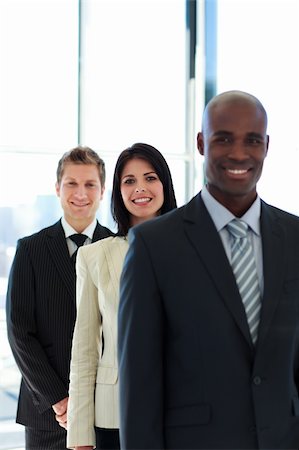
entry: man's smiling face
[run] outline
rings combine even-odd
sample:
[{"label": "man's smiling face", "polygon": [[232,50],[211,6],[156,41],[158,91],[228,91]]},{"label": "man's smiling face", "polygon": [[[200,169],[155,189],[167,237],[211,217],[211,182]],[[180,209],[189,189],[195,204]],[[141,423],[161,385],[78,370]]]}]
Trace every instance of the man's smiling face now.
[{"label": "man's smiling face", "polygon": [[267,154],[269,138],[266,133],[267,122],[262,110],[255,104],[245,99],[232,100],[228,99],[212,106],[206,117],[202,133],[198,133],[198,147],[201,154],[205,156],[205,170],[208,191],[229,210],[237,202],[245,211],[256,198],[256,185],[261,175],[264,161]]},{"label": "man's smiling face", "polygon": [[70,225],[79,232],[84,230],[94,219],[104,192],[104,188],[101,183],[97,166],[92,164],[84,164],[66,163],[59,185],[57,182],[56,185],[56,190],[57,194],[60,199],[65,218]]}]

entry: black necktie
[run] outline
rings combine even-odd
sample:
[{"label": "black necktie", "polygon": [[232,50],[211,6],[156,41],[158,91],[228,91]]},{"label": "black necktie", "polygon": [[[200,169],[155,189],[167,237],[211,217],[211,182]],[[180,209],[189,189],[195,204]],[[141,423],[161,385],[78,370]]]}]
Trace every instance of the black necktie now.
[{"label": "black necktie", "polygon": [[86,240],[88,236],[87,236],[83,234],[74,234],[68,237],[77,245],[77,248],[71,257],[71,260],[72,262],[75,269],[76,260],[78,249],[79,247],[83,245]]}]

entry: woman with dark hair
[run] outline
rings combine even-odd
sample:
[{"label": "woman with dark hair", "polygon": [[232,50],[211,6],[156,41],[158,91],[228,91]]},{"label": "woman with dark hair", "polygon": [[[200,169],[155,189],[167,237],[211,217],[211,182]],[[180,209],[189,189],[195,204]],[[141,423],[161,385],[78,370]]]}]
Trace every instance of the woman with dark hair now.
[{"label": "woman with dark hair", "polygon": [[164,196],[164,202],[158,215],[163,214],[175,208],[176,206],[176,201],[170,171],[168,166],[162,154],[155,148],[147,144],[137,143],[125,150],[121,153],[116,164],[114,175],[113,188],[111,202],[111,209],[113,217],[118,226],[118,235],[126,236],[131,225],[131,215],[129,210],[125,206],[121,191],[121,177],[125,164],[129,161],[137,158],[145,160],[152,166],[163,186]]},{"label": "woman with dark hair", "polygon": [[117,349],[117,313],[119,298],[119,283],[124,259],[128,248],[127,233],[131,227],[176,208],[176,201],[169,167],[161,153],[150,145],[138,143],[120,153],[115,167],[111,205],[112,214],[118,228],[116,235],[79,249],[77,259],[77,317],[73,339],[67,423],[65,423],[66,417],[56,417],[62,426],[67,427],[67,447],[83,450],[95,449],[119,449],[118,384]]}]

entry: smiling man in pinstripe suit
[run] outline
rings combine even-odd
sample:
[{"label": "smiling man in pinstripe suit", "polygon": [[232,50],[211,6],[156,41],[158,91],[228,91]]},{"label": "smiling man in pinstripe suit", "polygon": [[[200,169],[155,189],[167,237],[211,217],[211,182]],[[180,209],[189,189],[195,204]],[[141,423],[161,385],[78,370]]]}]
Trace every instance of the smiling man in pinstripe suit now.
[{"label": "smiling man in pinstripe suit", "polygon": [[96,213],[104,192],[105,178],[105,164],[91,148],[79,146],[64,154],[58,163],[56,189],[64,213],[62,218],[57,223],[30,236],[19,240],[9,279],[7,298],[7,323],[9,343],[22,376],[17,415],[17,422],[25,426],[26,450],[38,449],[42,450],[49,449],[58,450],[66,448],[66,431],[58,425],[55,416],[65,413],[67,407],[70,357],[72,337],[76,313],[75,306],[75,271],[70,257],[78,248],[69,236],[79,233],[87,236],[84,245],[112,235],[110,230],[100,225],[96,219]]}]

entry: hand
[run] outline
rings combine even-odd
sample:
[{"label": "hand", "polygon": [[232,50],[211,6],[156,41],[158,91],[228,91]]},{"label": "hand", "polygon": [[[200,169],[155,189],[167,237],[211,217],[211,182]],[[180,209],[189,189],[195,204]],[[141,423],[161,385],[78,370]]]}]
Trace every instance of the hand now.
[{"label": "hand", "polygon": [[66,429],[67,429],[67,413],[68,397],[67,397],[53,405],[52,406],[53,409],[55,413],[55,417],[60,426]]}]

